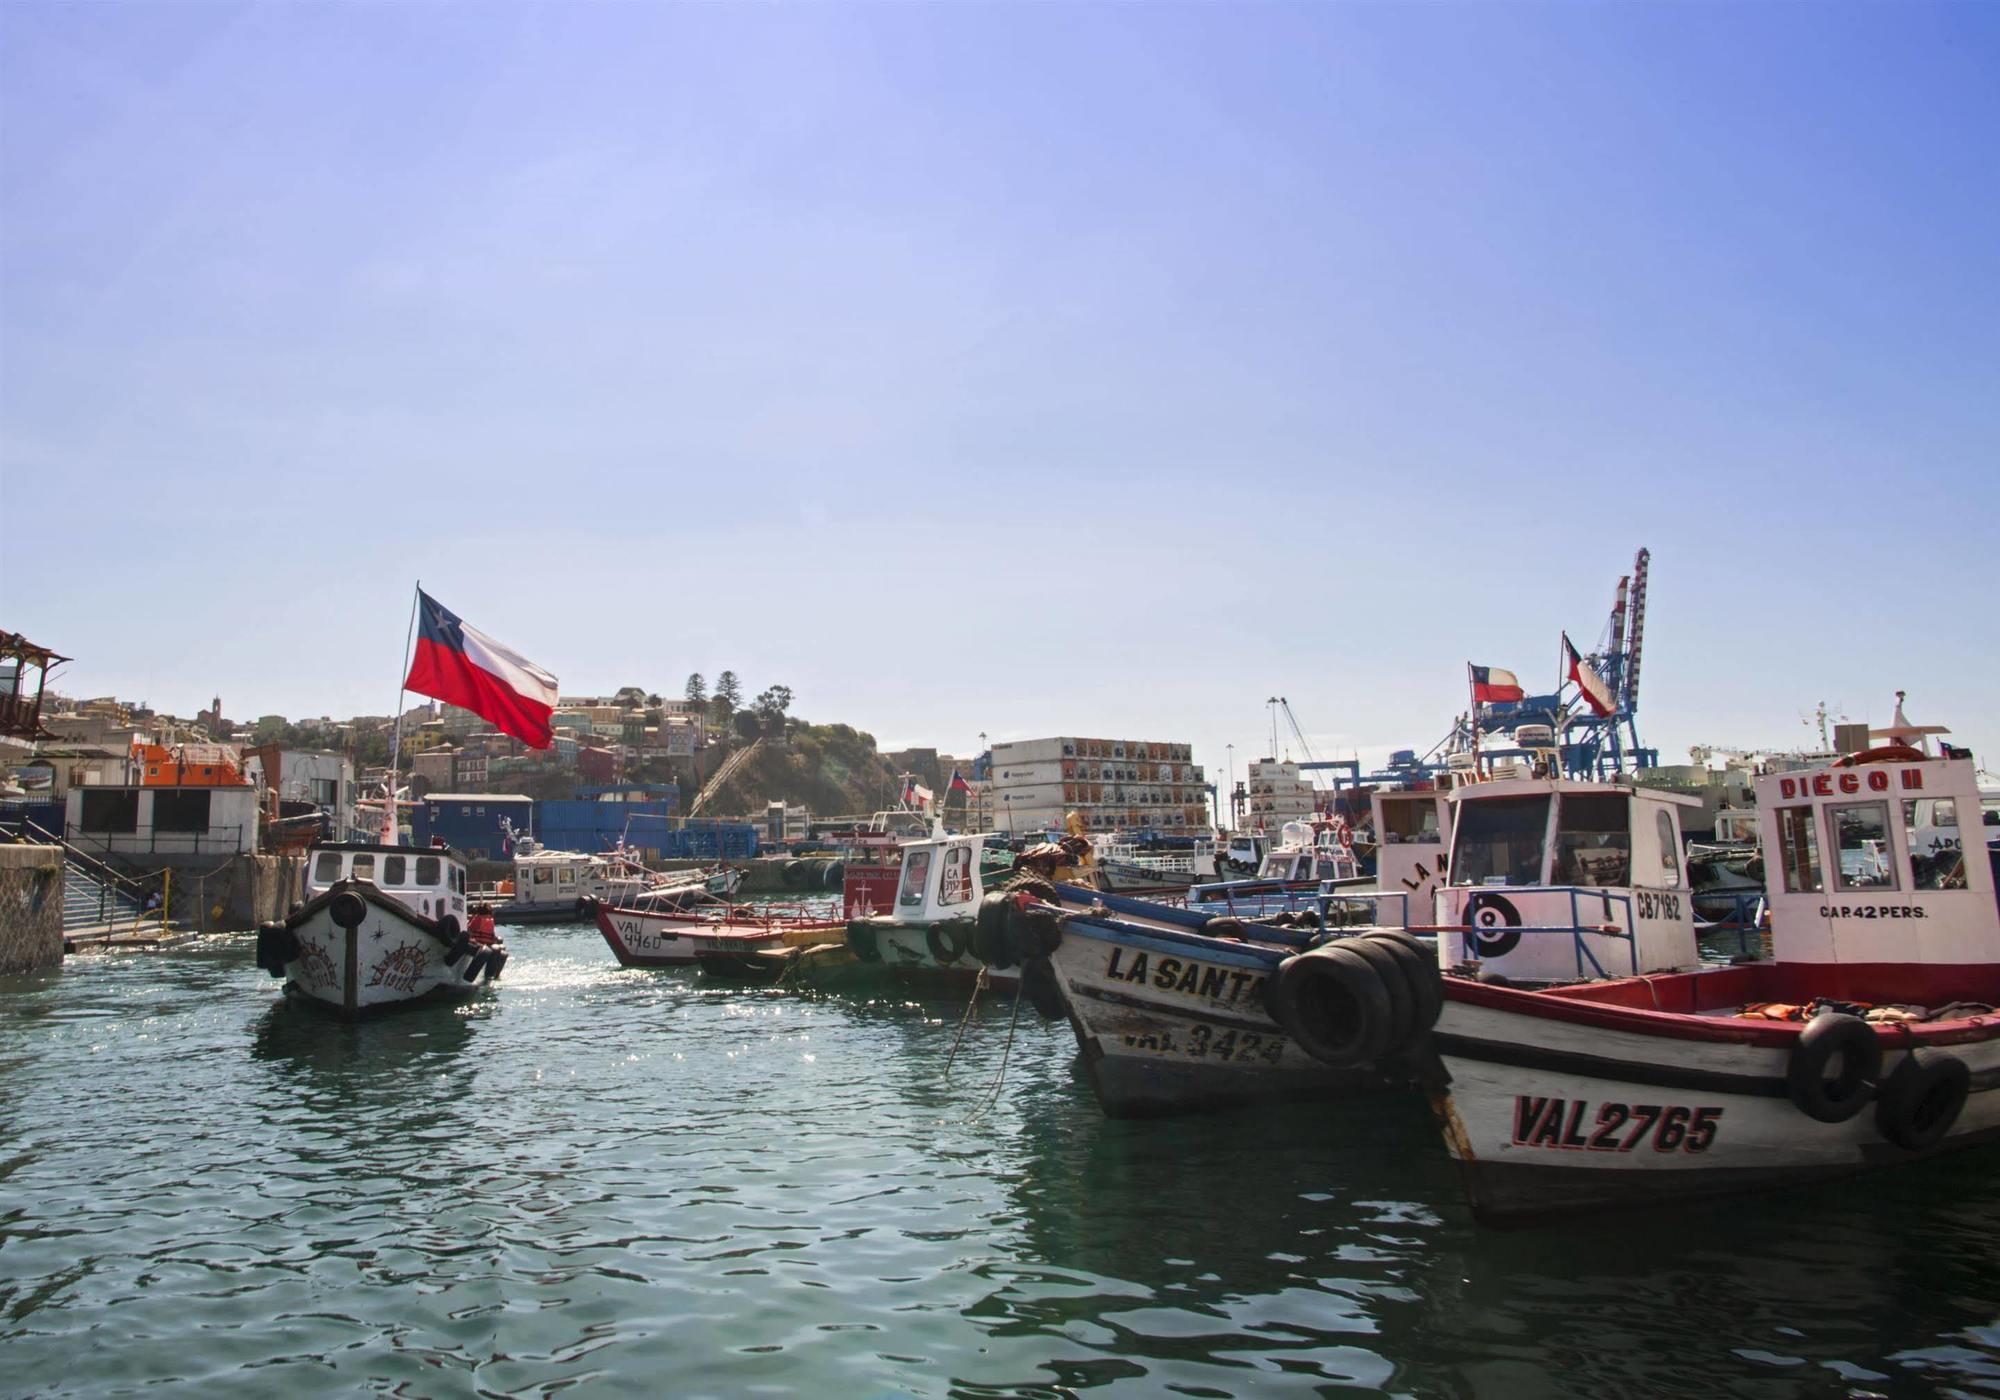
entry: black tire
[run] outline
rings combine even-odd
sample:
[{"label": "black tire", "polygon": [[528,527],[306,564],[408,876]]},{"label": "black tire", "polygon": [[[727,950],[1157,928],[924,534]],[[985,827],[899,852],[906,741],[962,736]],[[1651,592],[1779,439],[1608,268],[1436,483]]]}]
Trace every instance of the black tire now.
[{"label": "black tire", "polygon": [[973,942],[974,952],[981,962],[990,967],[1003,970],[1015,966],[1018,961],[1008,934],[1011,906],[1009,896],[997,891],[983,897],[976,915]]},{"label": "black tire", "polygon": [[259,926],[257,933],[256,965],[274,978],[283,978],[287,965],[299,957],[300,947],[296,934],[282,923],[269,922]]},{"label": "black tire", "polygon": [[1245,925],[1243,920],[1234,916],[1219,916],[1210,918],[1198,931],[1203,935],[1208,937],[1242,939],[1245,935]]},{"label": "black tire", "polygon": [[453,964],[473,953],[474,946],[468,936],[461,933],[450,944],[444,956],[447,964]]},{"label": "black tire", "polygon": [[458,919],[448,912],[439,916],[436,922],[436,935],[448,946],[455,945],[463,931]]},{"label": "black tire", "polygon": [[822,888],[829,890],[839,890],[843,888],[845,871],[845,862],[835,860],[827,863],[823,869],[821,882]]},{"label": "black tire", "polygon": [[1303,1051],[1322,1062],[1339,1068],[1364,1065],[1382,1055],[1393,1023],[1389,995],[1372,962],[1342,945],[1336,944],[1286,958],[1273,977],[1271,1006],[1274,1018]]},{"label": "black tire", "polygon": [[784,884],[789,888],[797,889],[802,888],[810,882],[807,863],[801,859],[791,859],[784,863],[781,873]]},{"label": "black tire", "polygon": [[[1827,1012],[1813,1018],[1800,1035],[1787,1067],[1787,1083],[1791,1100],[1799,1110],[1820,1123],[1843,1123],[1860,1113],[1873,1097],[1882,1062],[1881,1041],[1873,1028],[1857,1016]],[[1838,1073],[1830,1079],[1827,1072],[1838,1064]]]},{"label": "black tire", "polygon": [[961,931],[947,923],[933,922],[928,926],[925,937],[926,945],[934,960],[941,965],[949,965],[955,962],[964,951],[964,937]]},{"label": "black tire", "polygon": [[1366,959],[1374,969],[1388,996],[1391,1015],[1388,1037],[1381,1053],[1388,1054],[1403,1051],[1415,1037],[1417,1009],[1415,996],[1398,955],[1387,947],[1361,937],[1348,937],[1335,945]]},{"label": "black tire", "polygon": [[497,949],[488,952],[484,978],[489,982],[497,980],[510,956],[505,950]]},{"label": "black tire", "polygon": [[1050,1021],[1062,1019],[1066,1013],[1065,1003],[1051,964],[1044,959],[1037,958],[1024,964],[1021,971],[1022,993],[1039,1016]]},{"label": "black tire", "polygon": [[1936,1146],[1950,1132],[1966,1103],[1970,1088],[1970,1073],[1964,1062],[1948,1054],[1918,1055],[1913,1053],[1905,1058],[1880,1086],[1876,1104],[1876,1124],[1883,1137],[1907,1151],[1920,1152]]},{"label": "black tire", "polygon": [[341,928],[350,930],[358,927],[367,917],[367,902],[360,894],[352,890],[342,890],[332,896],[328,906],[328,915],[332,922]]},{"label": "black tire", "polygon": [[1463,914],[1466,935],[1474,945],[1475,956],[1482,960],[1502,957],[1515,950],[1521,940],[1521,915],[1512,901],[1497,893],[1479,891],[1468,897]]},{"label": "black tire", "polygon": [[1022,964],[1051,956],[1060,944],[1062,936],[1059,920],[1055,914],[1045,909],[1033,908],[1024,911],[1010,906],[1007,925],[1008,946],[1014,960]]},{"label": "black tire", "polygon": [[474,954],[467,962],[460,974],[463,981],[467,983],[476,983],[488,960],[488,954],[482,951]]},{"label": "black tire", "polygon": [[1293,922],[1296,927],[1310,929],[1318,929],[1321,925],[1321,918],[1317,910],[1306,910],[1295,914]]},{"label": "black tire", "polygon": [[866,920],[853,920],[848,923],[846,941],[858,960],[865,964],[880,963],[881,955],[875,929]]},{"label": "black tire", "polygon": [[1442,1000],[1442,980],[1435,951],[1407,933],[1379,932],[1362,936],[1367,940],[1386,948],[1398,957],[1411,994],[1414,1017],[1413,1036],[1421,1036],[1434,1026],[1441,1012]]}]

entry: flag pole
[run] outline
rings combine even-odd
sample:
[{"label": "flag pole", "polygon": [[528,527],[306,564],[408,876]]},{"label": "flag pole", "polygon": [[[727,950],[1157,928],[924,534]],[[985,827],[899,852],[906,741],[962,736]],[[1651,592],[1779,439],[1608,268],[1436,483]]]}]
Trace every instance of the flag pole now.
[{"label": "flag pole", "polygon": [[406,647],[402,666],[392,732],[392,748],[385,794],[385,806],[380,843],[389,846],[398,845],[397,788],[396,778],[400,755],[400,734],[406,689],[401,682],[407,680],[410,654],[421,592],[421,580],[414,586],[410,621],[406,635]]},{"label": "flag pole", "polygon": [[1472,663],[1468,662],[1468,687],[1471,704],[1470,712],[1474,780],[1477,781],[1480,775],[1479,752],[1479,707],[1474,680]]}]

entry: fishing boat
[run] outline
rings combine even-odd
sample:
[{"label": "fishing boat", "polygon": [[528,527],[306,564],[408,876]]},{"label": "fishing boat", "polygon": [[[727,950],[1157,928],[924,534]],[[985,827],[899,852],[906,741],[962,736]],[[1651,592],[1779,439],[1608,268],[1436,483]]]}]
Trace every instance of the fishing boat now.
[{"label": "fishing boat", "polygon": [[690,909],[628,908],[586,899],[585,908],[619,964],[628,968],[692,967],[705,952],[739,952],[784,945],[787,931],[803,931],[815,934],[815,941],[839,940],[846,925],[833,911],[802,905],[715,904]]},{"label": "fishing boat", "polygon": [[314,846],[307,865],[304,902],[283,921],[268,923],[258,929],[256,964],[273,977],[284,979],[286,993],[352,1017],[407,1003],[466,997],[499,976],[509,954],[486,920],[481,927],[468,927],[464,861],[451,850],[342,842]]},{"label": "fishing boat", "polygon": [[1093,840],[1098,887],[1120,893],[1183,893],[1197,884],[1212,880],[1219,874],[1214,841],[1197,838],[1186,851],[1148,851],[1131,842],[1121,842],[1110,836],[1101,836]]},{"label": "fishing boat", "polygon": [[[982,834],[952,835],[935,821],[927,834],[901,843],[900,872],[893,904],[883,911],[852,918],[845,923],[845,943],[858,968],[960,988],[971,988],[986,965],[980,954],[977,919],[984,893],[981,856],[985,838]],[[997,980],[1010,988],[1016,979],[998,969]]]},{"label": "fishing boat", "polygon": [[741,870],[726,866],[714,871],[653,872],[621,843],[603,854],[548,849],[531,836],[517,832],[503,819],[502,826],[511,848],[512,881],[472,889],[471,896],[492,906],[496,920],[503,924],[575,923],[591,918],[586,902],[638,910],[676,911],[714,903],[732,893],[741,881]]},{"label": "fishing boat", "polygon": [[1928,752],[1927,729],[1904,724],[1900,707],[1881,744],[1811,769],[1756,780],[1761,840],[1771,872],[1769,958],[1699,967],[1669,806],[1632,792],[1622,815],[1605,796],[1509,784],[1463,795],[1443,922],[1461,926],[1440,936],[1444,1004],[1432,1038],[1441,1071],[1433,1102],[1477,1216],[1503,1224],[1595,1208],[1794,1185],[1919,1160],[2000,1136],[2000,924],[1991,851],[1924,849],[1921,804],[1949,801],[1957,814],[1980,810],[1974,766],[1960,751]]}]

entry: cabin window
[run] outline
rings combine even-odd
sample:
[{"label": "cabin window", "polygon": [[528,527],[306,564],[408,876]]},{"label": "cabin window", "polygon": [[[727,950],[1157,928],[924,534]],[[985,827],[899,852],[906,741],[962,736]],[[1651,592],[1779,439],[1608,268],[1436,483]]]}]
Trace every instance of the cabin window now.
[{"label": "cabin window", "polygon": [[320,853],[316,858],[313,876],[314,882],[318,884],[330,884],[339,879],[341,871],[341,856],[337,853],[329,851]]},{"label": "cabin window", "polygon": [[465,886],[465,873],[462,868],[455,866],[451,868],[451,881],[453,890],[457,893],[463,894]]},{"label": "cabin window", "polygon": [[1663,885],[1676,889],[1680,884],[1680,856],[1675,828],[1671,816],[1663,809],[1656,812],[1656,825],[1660,854]]},{"label": "cabin window", "polygon": [[190,834],[200,834],[209,831],[212,793],[205,791],[162,791],[155,794],[153,812],[154,831]]},{"label": "cabin window", "polygon": [[1780,859],[1784,890],[1789,893],[1823,893],[1824,886],[1817,846],[1817,832],[1809,806],[1776,809]]},{"label": "cabin window", "polygon": [[384,857],[382,883],[391,886],[401,886],[406,882],[407,872],[407,858],[400,855]]},{"label": "cabin window", "polygon": [[1889,819],[1886,804],[1877,802],[1829,806],[1828,811],[1836,846],[1835,885],[1840,890],[1869,890],[1894,889],[1897,884],[1889,838]]},{"label": "cabin window", "polygon": [[1925,802],[1905,800],[1903,807],[1914,889],[1929,890],[1966,887],[1961,841],[1956,819],[1955,802],[1951,799],[1936,799]]},{"label": "cabin window", "polygon": [[532,870],[532,883],[536,885],[546,885],[552,883],[553,873],[548,867],[539,867]]},{"label": "cabin window", "polygon": [[419,856],[416,861],[416,881],[420,886],[433,887],[438,884],[440,872],[440,860],[433,856]]},{"label": "cabin window", "polygon": [[575,872],[567,867],[558,871],[558,884],[564,886],[573,885],[575,880]]},{"label": "cabin window", "polygon": [[138,795],[136,791],[86,791],[81,796],[79,826],[83,831],[97,833],[132,833],[136,831]]},{"label": "cabin window", "polygon": [[901,905],[914,907],[923,905],[924,893],[932,858],[932,852],[927,848],[910,851],[905,857],[903,865],[903,876],[899,901]]},{"label": "cabin window", "polygon": [[1396,801],[1384,800],[1381,804],[1384,841],[1388,843],[1409,842],[1434,842],[1438,840],[1438,822],[1435,800],[1428,797],[1419,801]]},{"label": "cabin window", "polygon": [[961,845],[947,849],[941,874],[939,903],[947,905],[968,902],[972,897],[971,866],[971,847]]},{"label": "cabin window", "polygon": [[375,876],[375,867],[376,861],[373,853],[355,855],[352,862],[351,877],[355,879],[373,881]]},{"label": "cabin window", "polygon": [[1565,794],[1560,798],[1557,838],[1557,859],[1554,883],[1594,887],[1622,887],[1630,884],[1630,859],[1629,798],[1623,794]]},{"label": "cabin window", "polygon": [[1483,884],[1532,885],[1540,882],[1550,798],[1543,796],[1466,800],[1460,807],[1451,866],[1454,884]]}]

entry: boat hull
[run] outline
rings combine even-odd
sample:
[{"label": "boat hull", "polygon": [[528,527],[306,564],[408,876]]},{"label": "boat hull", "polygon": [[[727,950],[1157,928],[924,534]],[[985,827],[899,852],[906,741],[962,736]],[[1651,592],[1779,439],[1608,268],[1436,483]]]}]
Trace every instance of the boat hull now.
[{"label": "boat hull", "polygon": [[286,994],[352,1019],[407,1005],[472,997],[494,978],[505,961],[504,944],[465,940],[453,925],[420,917],[385,899],[362,897],[359,921],[347,926],[353,906],[338,899],[352,885],[337,888],[297,910],[281,927],[291,940],[282,967]]},{"label": "boat hull", "polygon": [[1391,1090],[1405,1083],[1398,1075],[1378,1068],[1336,1069],[1309,1056],[1276,1024],[1267,1008],[1266,984],[1292,948],[1206,938],[1073,913],[1061,920],[1062,937],[1047,960],[1075,1035],[1091,1085],[1106,1115],[1116,1117],[1158,1116],[1278,1100],[1349,1096]]},{"label": "boat hull", "polygon": [[598,906],[591,911],[595,923],[620,966],[634,968],[692,967],[700,962],[704,953],[728,954],[781,947],[791,938],[806,934],[837,941],[844,926],[838,920],[747,921],[739,922],[703,918],[694,914],[669,914]]},{"label": "boat hull", "polygon": [[970,993],[984,971],[991,987],[1010,991],[1018,985],[1018,972],[985,967],[974,952],[975,924],[971,918],[958,918],[920,925],[877,917],[848,921],[845,940],[855,956],[851,970],[852,975],[870,975],[926,985],[945,992]]},{"label": "boat hull", "polygon": [[1890,1141],[1876,1101],[1842,1123],[1821,1122],[1795,1107],[1787,1081],[1801,1026],[1590,1008],[1585,1015],[1540,1005],[1548,994],[1455,983],[1448,978],[1445,1005],[1432,1039],[1446,1083],[1432,1101],[1476,1217],[1487,1224],[1520,1224],[1581,1212],[1795,1186],[1925,1158],[2000,1138],[2000,1021],[1939,1023],[1879,1037],[1884,1054],[1878,1083],[1886,1086],[1914,1055],[1920,1063],[1947,1055],[1965,1063],[1971,1089],[1950,1128],[1936,1143],[1914,1151]]}]

